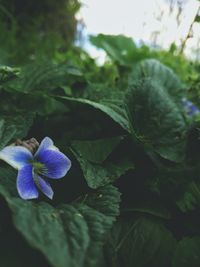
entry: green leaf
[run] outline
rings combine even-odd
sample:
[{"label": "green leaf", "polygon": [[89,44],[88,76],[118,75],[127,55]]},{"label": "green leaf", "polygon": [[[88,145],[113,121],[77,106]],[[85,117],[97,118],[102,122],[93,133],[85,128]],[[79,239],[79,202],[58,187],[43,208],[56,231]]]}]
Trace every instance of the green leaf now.
[{"label": "green leaf", "polygon": [[[0,256],[0,260],[1,266],[6,267],[22,267],[26,266],[31,267],[39,266],[46,267],[50,267],[50,266],[44,256],[38,251],[27,245],[27,243],[20,235],[17,230],[13,227],[12,228],[11,222],[7,220],[4,225],[3,229],[0,229],[0,245],[1,249]],[[4,218],[5,218],[7,214],[4,208],[2,211],[2,203],[1,204],[1,215],[2,213]],[[1,218],[2,220],[2,215]],[[1,201],[2,202],[2,198]]]},{"label": "green leaf", "polygon": [[176,245],[176,241],[168,230],[158,221],[150,218],[140,217],[139,219],[123,218],[117,221],[112,229],[110,239],[107,248],[109,251],[109,255],[112,263],[111,266],[123,266],[130,267],[134,266],[141,267],[171,267],[171,263],[174,251]]},{"label": "green leaf", "polygon": [[22,92],[41,91],[47,91],[61,87],[65,85],[69,85],[70,81],[71,81],[72,77],[77,80],[83,76],[81,72],[76,68],[67,64],[54,64],[50,62],[37,62],[27,66],[23,68],[19,77],[17,80],[9,84],[11,89],[17,90]]},{"label": "green leaf", "polygon": [[105,50],[105,51],[112,60],[120,64],[121,65],[130,65],[133,63],[134,57],[135,54],[137,49],[135,43],[134,43],[132,38],[121,35],[114,36],[110,35],[99,34],[98,36],[92,36],[90,37],[90,41],[96,46]]},{"label": "green leaf", "polygon": [[163,204],[159,201],[159,199],[154,200],[151,198],[150,200],[149,198],[145,200],[143,196],[143,199],[139,201],[135,201],[134,203],[130,203],[130,207],[124,208],[123,211],[130,212],[138,212],[146,214],[148,214],[164,219],[170,219],[171,216],[169,210],[165,208]]},{"label": "green leaf", "polygon": [[148,78],[159,83],[163,90],[165,90],[179,105],[182,104],[181,100],[185,95],[185,91],[186,93],[185,87],[177,76],[173,71],[173,70],[159,62],[158,60],[152,59],[147,59],[140,62],[136,65],[134,67],[132,72],[129,77],[129,86],[134,85],[136,80],[140,80],[143,79]]},{"label": "green leaf", "polygon": [[15,78],[19,75],[20,69],[16,68],[12,68],[7,66],[4,66],[0,65],[0,84],[4,83],[11,80]]},{"label": "green leaf", "polygon": [[107,233],[119,212],[119,192],[112,186],[103,187],[90,195],[86,195],[82,202],[71,204],[63,204],[56,207],[44,202],[25,201],[16,196],[15,180],[16,174],[11,170],[0,168],[0,194],[5,200],[12,214],[13,222],[16,228],[32,247],[41,251],[52,266],[59,267],[95,266],[98,255],[105,241]]},{"label": "green leaf", "polygon": [[179,197],[176,202],[181,211],[185,212],[190,211],[195,209],[195,208],[200,206],[200,185],[198,182],[192,181],[194,182],[189,183],[182,194]]},{"label": "green leaf", "polygon": [[[83,174],[89,187],[95,189],[106,184],[111,183],[127,172],[129,170],[134,169],[134,165],[133,162],[128,159],[128,157],[121,157],[123,158],[118,157],[117,160],[113,160],[109,159],[101,163],[103,164],[94,163],[84,158],[84,153],[86,149],[81,152],[80,148],[81,148],[80,144],[77,152],[74,147],[73,149],[72,147],[72,151],[79,163],[83,172]],[[88,150],[90,149],[90,145],[89,144]],[[95,149],[94,152],[92,153],[95,153]]]},{"label": "green leaf", "polygon": [[119,112],[115,111],[115,109],[103,104],[100,104],[96,102],[85,99],[78,98],[62,97],[58,97],[58,100],[63,101],[65,104],[77,106],[78,105],[83,106],[97,110],[101,112],[102,112],[108,116],[115,122],[118,124],[124,129],[129,132],[130,132],[129,124],[125,114],[123,113],[125,112]]},{"label": "green leaf", "polygon": [[11,140],[19,138],[22,138],[26,136],[33,122],[33,114],[28,114],[28,113],[22,116],[4,116],[1,118],[0,119],[0,149],[1,149],[7,145]]},{"label": "green leaf", "polygon": [[157,152],[161,156],[166,159],[177,162],[183,161],[185,157],[185,147],[186,133],[188,129],[185,119],[182,113],[167,91],[163,89],[160,83],[149,79],[143,79],[145,80],[138,81],[129,91],[126,102],[127,108],[127,112],[134,136],[147,148]]},{"label": "green leaf", "polygon": [[171,168],[160,168],[160,172],[159,170],[156,175],[152,177],[152,179],[148,181],[148,185],[151,191],[157,194],[162,196],[163,198],[168,200],[169,203],[174,203],[179,199],[181,191],[182,192],[184,192],[185,187],[191,179],[191,175],[192,177],[194,175],[188,167],[183,164],[177,165],[179,164],[175,165]]},{"label": "green leaf", "polygon": [[106,159],[117,146],[124,138],[121,136],[116,137],[103,139],[102,139],[86,141],[73,141],[72,144],[72,148],[73,148],[77,151],[79,155],[81,155],[84,159],[93,163],[101,163],[106,160]]},{"label": "green leaf", "polygon": [[118,104],[118,106],[122,106],[123,105],[123,101],[126,89],[125,88],[121,89],[118,85],[117,87],[116,84],[112,85],[108,85],[104,82],[105,83],[91,83],[91,81],[83,92],[83,96],[82,97],[90,100],[96,102],[103,104],[105,103]]},{"label": "green leaf", "polygon": [[183,239],[178,243],[177,247],[173,261],[173,267],[199,267],[200,265],[200,237],[198,236],[190,238],[191,237],[187,237]]}]

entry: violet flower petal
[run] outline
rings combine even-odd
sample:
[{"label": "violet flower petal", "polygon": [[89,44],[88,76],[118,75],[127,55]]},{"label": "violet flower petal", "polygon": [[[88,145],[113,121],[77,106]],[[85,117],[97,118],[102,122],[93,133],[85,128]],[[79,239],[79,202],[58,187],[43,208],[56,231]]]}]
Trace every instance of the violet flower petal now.
[{"label": "violet flower petal", "polygon": [[41,153],[46,150],[50,147],[54,146],[54,144],[51,138],[47,137],[45,137],[41,142],[37,151],[36,150],[35,156],[39,155],[39,153]]},{"label": "violet flower petal", "polygon": [[62,152],[55,150],[48,149],[39,153],[39,155],[35,158],[41,163],[45,165],[46,171],[47,172],[43,173],[44,175],[50,178],[57,179],[64,177],[69,170],[71,166],[71,162],[68,157],[63,154]]},{"label": "violet flower petal", "polygon": [[19,194],[22,199],[33,199],[38,198],[39,194],[33,179],[33,167],[30,165],[26,165],[20,170],[19,170],[17,178],[17,189]]},{"label": "violet flower petal", "polygon": [[36,177],[39,189],[49,198],[52,199],[54,194],[53,190],[52,189],[50,184],[42,178],[39,176]]},{"label": "violet flower petal", "polygon": [[20,170],[22,168],[28,164],[33,157],[33,156],[30,151],[26,148],[21,146],[8,146],[6,147],[0,151],[0,158],[16,169]]}]

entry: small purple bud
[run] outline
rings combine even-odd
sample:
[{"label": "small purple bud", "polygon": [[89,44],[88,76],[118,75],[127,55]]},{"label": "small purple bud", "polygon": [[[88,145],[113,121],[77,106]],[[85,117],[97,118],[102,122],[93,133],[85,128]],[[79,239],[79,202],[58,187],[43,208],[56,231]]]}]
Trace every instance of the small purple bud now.
[{"label": "small purple bud", "polygon": [[200,112],[199,108],[186,98],[183,98],[182,101],[183,107],[187,115],[191,117],[200,113]]}]

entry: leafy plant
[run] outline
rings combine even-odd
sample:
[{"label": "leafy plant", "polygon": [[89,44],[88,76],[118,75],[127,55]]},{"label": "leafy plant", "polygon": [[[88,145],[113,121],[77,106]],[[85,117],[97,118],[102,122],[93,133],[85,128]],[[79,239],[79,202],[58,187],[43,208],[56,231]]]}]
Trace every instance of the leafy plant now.
[{"label": "leafy plant", "polygon": [[[184,59],[185,64],[177,72],[176,57],[172,52],[155,52],[146,47],[137,47],[131,39],[120,36],[100,36],[92,38],[92,42],[106,51],[112,62],[106,62],[104,66],[98,66],[83,50],[74,48],[64,54],[58,53],[53,60],[42,60],[17,68],[0,66],[0,150],[16,141],[14,140],[35,137],[39,142],[46,136],[50,136],[61,151],[69,156],[72,166],[68,175],[52,184],[54,189],[54,197],[51,201],[42,196],[35,200],[22,200],[17,193],[16,184],[17,173],[2,161],[0,163],[0,205],[1,209],[0,224],[0,265],[7,267],[39,266],[44,267],[91,267],[125,266],[130,267],[159,267],[200,266],[199,250],[200,222],[200,191],[199,186],[200,164],[199,117],[198,113],[193,116],[187,113],[183,104],[183,99],[195,100],[198,109],[198,81],[197,64],[191,72],[196,75],[190,80],[185,75],[189,62]],[[164,65],[167,55],[170,55],[170,64]]]}]

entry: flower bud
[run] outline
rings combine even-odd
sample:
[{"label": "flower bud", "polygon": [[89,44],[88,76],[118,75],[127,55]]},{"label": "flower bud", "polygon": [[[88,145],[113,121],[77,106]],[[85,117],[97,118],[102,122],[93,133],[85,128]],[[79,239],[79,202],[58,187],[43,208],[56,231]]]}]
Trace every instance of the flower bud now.
[{"label": "flower bud", "polygon": [[16,145],[14,146],[22,146],[26,148],[33,154],[35,153],[39,146],[39,145],[38,141],[34,138],[30,138],[32,139],[22,141],[21,139],[17,139],[14,144]]}]

